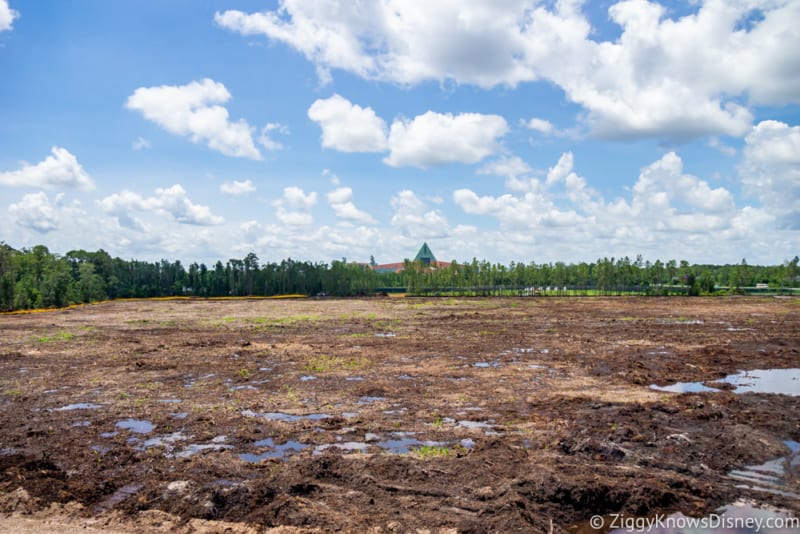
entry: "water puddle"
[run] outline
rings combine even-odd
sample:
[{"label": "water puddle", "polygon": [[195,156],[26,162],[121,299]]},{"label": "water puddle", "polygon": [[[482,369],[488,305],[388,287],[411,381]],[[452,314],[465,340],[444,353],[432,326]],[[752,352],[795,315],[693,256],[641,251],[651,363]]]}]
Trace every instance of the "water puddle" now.
[{"label": "water puddle", "polygon": [[449,447],[456,444],[466,449],[472,449],[475,444],[471,438],[463,439],[458,442],[453,442],[426,440],[421,440],[414,437],[415,432],[391,432],[388,439],[383,439],[376,433],[367,433],[363,441],[342,441],[335,443],[319,445],[314,448],[313,454],[317,455],[330,448],[336,448],[345,453],[366,453],[370,447],[375,447],[388,454],[407,454],[424,447]]},{"label": "water puddle", "polygon": [[741,470],[732,470],[727,477],[745,483],[735,487],[774,494],[796,499],[800,499],[800,494],[786,490],[786,486],[800,475],[800,443],[789,440],[784,442],[790,450],[790,454],[784,457],[780,457],[760,465],[746,466]]},{"label": "water puddle", "polygon": [[228,389],[232,390],[230,391],[247,390],[257,390],[258,388],[252,385],[240,385],[238,386],[234,386]]},{"label": "water puddle", "polygon": [[102,405],[91,403],[74,403],[55,409],[55,411],[68,411],[84,409],[98,409],[103,407]]},{"label": "water puddle", "polygon": [[276,445],[271,438],[258,441],[253,444],[257,447],[270,449],[271,450],[258,454],[247,453],[243,454],[239,454],[239,458],[243,461],[250,463],[257,463],[263,460],[276,458],[283,459],[309,448],[309,445],[292,440]]},{"label": "water puddle", "polygon": [[312,375],[305,375],[307,376],[302,376],[300,377],[300,381],[306,382],[307,381],[317,380],[317,377]]},{"label": "water puddle", "polygon": [[176,442],[188,440],[190,438],[181,432],[174,432],[174,433],[166,435],[154,437],[144,441],[141,446],[140,450],[153,447],[163,447],[170,449],[174,446]]},{"label": "water puddle", "polygon": [[[800,396],[800,369],[795,368],[791,369],[777,369],[740,371],[715,382],[729,384],[734,386],[733,392],[738,394],[751,392],[756,393],[783,394],[791,396]],[[719,392],[720,389],[707,386],[702,382],[682,382],[667,386],[650,385],[651,389],[662,391],[680,393],[695,392]]]},{"label": "water puddle", "polygon": [[168,398],[166,399],[160,399],[156,402],[162,403],[169,404],[177,403],[181,403],[183,399],[172,398]]},{"label": "water puddle", "polygon": [[492,362],[481,362],[473,363],[472,367],[481,368],[496,368],[501,367],[501,363],[496,361]]},{"label": "water puddle", "polygon": [[191,444],[189,445],[181,451],[172,455],[164,455],[168,457],[188,458],[200,452],[210,450],[216,451],[234,448],[232,446],[225,443],[228,437],[224,436],[218,436],[212,439],[211,443],[201,444]]},{"label": "water puddle", "polygon": [[322,413],[315,413],[304,415],[295,415],[278,412],[271,412],[261,413],[250,410],[243,410],[240,415],[247,417],[262,418],[269,420],[291,423],[305,419],[308,420],[319,420],[328,419],[332,417],[331,415]]},{"label": "water puddle", "polygon": [[115,506],[138,493],[145,485],[141,483],[130,483],[118,489],[108,498],[98,504],[94,508],[94,512],[97,513],[108,511],[112,509]]},{"label": "water puddle", "polygon": [[720,390],[703,385],[701,382],[680,382],[667,386],[663,386],[651,385],[650,388],[659,391],[678,393],[688,393],[711,392],[719,392]]},{"label": "water puddle", "polygon": [[356,404],[361,405],[369,404],[371,403],[385,401],[386,399],[385,397],[375,396],[364,396],[359,399]]},{"label": "water puddle", "polygon": [[118,422],[115,427],[126,429],[132,432],[137,433],[146,434],[151,432],[155,427],[155,425],[149,421],[143,420],[128,419]]},{"label": "water puddle", "polygon": [[354,376],[350,377],[346,377],[345,380],[348,381],[362,381],[364,380],[363,377],[359,376]]},{"label": "water puddle", "polygon": [[388,332],[384,333],[375,333],[374,336],[377,337],[389,338],[396,337],[396,334],[391,332]]},{"label": "water puddle", "polygon": [[317,455],[330,448],[337,448],[346,453],[354,452],[365,453],[370,445],[364,442],[353,442],[344,442],[319,445],[314,449],[313,454]]},{"label": "water puddle", "polygon": [[471,421],[467,420],[458,421],[457,426],[473,430],[476,429],[492,429],[494,425],[488,422]]},{"label": "water puddle", "polygon": [[376,445],[385,451],[394,454],[407,454],[413,449],[425,446],[432,447],[444,447],[448,445],[448,442],[428,441],[423,441],[413,438],[401,438],[397,439],[392,439],[379,442]]},{"label": "water puddle", "polygon": [[184,419],[190,414],[187,412],[173,412],[168,414],[173,418],[178,419]]}]

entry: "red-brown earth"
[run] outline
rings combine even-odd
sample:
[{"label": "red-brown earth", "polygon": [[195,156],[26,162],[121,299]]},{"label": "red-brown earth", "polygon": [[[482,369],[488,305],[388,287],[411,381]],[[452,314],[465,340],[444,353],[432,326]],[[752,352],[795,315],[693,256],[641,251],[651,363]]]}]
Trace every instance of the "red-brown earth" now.
[{"label": "red-brown earth", "polygon": [[790,455],[785,441],[800,441],[800,396],[733,392],[731,385],[712,392],[678,394],[648,387],[686,381],[710,383],[740,370],[799,368],[800,360],[800,300],[788,298],[619,298],[421,299],[406,298],[192,301],[120,301],[44,313],[0,316],[0,530],[238,532],[278,531],[427,532],[575,531],[593,515],[622,513],[632,517],[677,512],[697,517],[742,498],[800,514],[800,480],[789,472],[762,492],[730,472]]}]

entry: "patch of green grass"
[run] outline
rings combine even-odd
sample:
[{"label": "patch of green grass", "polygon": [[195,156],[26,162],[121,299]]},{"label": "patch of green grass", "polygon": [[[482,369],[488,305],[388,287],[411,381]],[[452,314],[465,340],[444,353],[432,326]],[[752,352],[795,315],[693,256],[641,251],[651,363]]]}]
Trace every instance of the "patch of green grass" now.
[{"label": "patch of green grass", "polygon": [[368,333],[353,333],[351,334],[346,334],[342,335],[345,337],[354,338],[362,338],[369,337],[372,335]]},{"label": "patch of green grass", "polygon": [[432,424],[433,427],[439,428],[439,427],[443,426],[443,421],[442,416],[438,414],[434,414],[434,418]]},{"label": "patch of green grass", "polygon": [[340,370],[353,370],[362,368],[367,365],[367,361],[363,358],[346,358],[327,355],[322,355],[314,356],[303,366],[303,370],[307,372],[320,373],[330,372]]},{"label": "patch of green grass", "polygon": [[237,372],[238,376],[242,379],[247,380],[252,376],[252,372],[249,369],[243,368]]},{"label": "patch of green grass", "polygon": [[446,457],[452,455],[453,451],[449,447],[439,446],[432,446],[424,445],[413,450],[413,454],[421,459],[429,459],[439,457]]},{"label": "patch of green grass", "polygon": [[19,397],[22,393],[22,388],[18,381],[15,386],[15,387],[5,389],[3,392],[4,395],[14,398],[15,397]]},{"label": "patch of green grass", "polygon": [[73,333],[65,331],[61,331],[51,336],[41,336],[36,338],[37,343],[47,343],[54,342],[67,341],[71,340],[76,336]]},{"label": "patch of green grass", "polygon": [[278,318],[273,321],[278,324],[290,324],[300,322],[311,322],[320,320],[320,316],[315,314],[300,314],[296,315]]}]

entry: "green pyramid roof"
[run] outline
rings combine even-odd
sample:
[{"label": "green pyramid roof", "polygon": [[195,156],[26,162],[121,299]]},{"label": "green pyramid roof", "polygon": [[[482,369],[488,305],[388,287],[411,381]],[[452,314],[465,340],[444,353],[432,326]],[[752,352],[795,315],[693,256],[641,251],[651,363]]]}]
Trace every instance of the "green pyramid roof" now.
[{"label": "green pyramid roof", "polygon": [[414,261],[421,261],[423,264],[428,265],[437,261],[430,248],[425,241],[420,249],[415,258]]}]

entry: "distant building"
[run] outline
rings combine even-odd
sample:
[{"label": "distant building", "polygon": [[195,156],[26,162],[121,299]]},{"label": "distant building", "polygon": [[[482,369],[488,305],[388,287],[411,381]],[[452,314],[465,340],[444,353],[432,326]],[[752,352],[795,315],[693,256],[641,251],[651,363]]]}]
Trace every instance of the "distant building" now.
[{"label": "distant building", "polygon": [[[424,242],[413,261],[421,263],[427,267],[433,269],[439,269],[448,267],[451,262],[442,262],[437,260],[427,243]],[[405,262],[396,262],[392,263],[380,264],[372,265],[372,269],[377,272],[402,272],[405,268]]]}]

